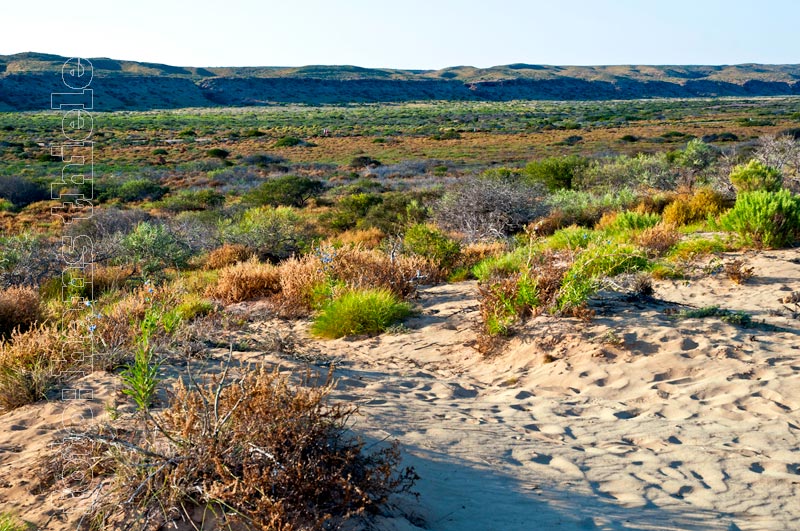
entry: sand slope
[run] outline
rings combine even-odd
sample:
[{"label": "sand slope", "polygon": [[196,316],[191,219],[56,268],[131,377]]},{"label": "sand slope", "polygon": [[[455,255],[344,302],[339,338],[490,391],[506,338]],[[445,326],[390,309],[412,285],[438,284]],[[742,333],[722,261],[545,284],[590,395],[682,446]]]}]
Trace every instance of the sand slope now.
[{"label": "sand slope", "polygon": [[[794,305],[778,301],[800,288],[800,267],[795,250],[748,256],[757,276],[745,285],[737,286],[718,272],[693,281],[665,281],[656,284],[655,300],[632,300],[611,292],[595,305],[598,315],[590,323],[544,316],[529,321],[501,355],[487,360],[471,348],[477,316],[474,282],[429,287],[420,291],[421,314],[409,320],[407,333],[323,342],[306,340],[307,322],[286,323],[255,316],[242,337],[257,339],[276,334],[296,337],[295,358],[337,358],[335,397],[360,403],[362,413],[354,428],[377,442],[387,437],[398,438],[421,477],[419,502],[410,497],[396,499],[394,509],[373,526],[382,530],[677,529],[763,530],[800,529],[800,323],[793,314]],[[66,515],[64,525],[46,513],[72,507],[77,501],[62,496],[32,497],[20,480],[27,462],[48,443],[60,404],[36,404],[0,417],[0,506],[16,508],[39,524],[51,519],[46,529],[66,529],[75,516]],[[745,310],[772,327],[741,328],[713,318],[678,320],[664,312],[682,304],[699,307],[714,304],[733,310]],[[287,366],[304,364],[255,350],[239,356],[242,361],[270,360]],[[246,303],[231,310],[262,316],[260,303]],[[96,375],[97,396],[110,393],[104,376]]]}]

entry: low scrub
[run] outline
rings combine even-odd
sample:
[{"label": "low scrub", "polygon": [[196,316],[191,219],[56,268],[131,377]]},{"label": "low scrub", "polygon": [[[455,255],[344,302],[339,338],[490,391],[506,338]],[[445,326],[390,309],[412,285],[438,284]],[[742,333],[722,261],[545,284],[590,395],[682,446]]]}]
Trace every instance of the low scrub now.
[{"label": "low scrub", "polygon": [[280,291],[281,287],[279,269],[275,265],[261,263],[253,259],[221,269],[216,284],[210,287],[207,292],[208,296],[228,304],[274,295]]},{"label": "low scrub", "polygon": [[29,287],[11,287],[7,289],[0,289],[0,338],[9,336],[13,330],[18,329],[24,331],[28,329],[32,326],[40,319],[39,298],[37,291]]},{"label": "low scrub", "polygon": [[710,216],[716,216],[723,212],[727,206],[727,201],[723,195],[715,191],[708,188],[700,188],[690,197],[679,197],[664,208],[663,215],[664,223],[682,226],[697,222],[704,221]]},{"label": "low scrub", "polygon": [[659,224],[643,231],[634,238],[634,242],[639,246],[646,250],[650,256],[658,257],[664,255],[677,245],[681,238],[680,233],[676,230],[674,226],[666,224]]},{"label": "low scrub", "polygon": [[[7,411],[45,398],[46,394],[64,378],[69,370],[78,370],[86,367],[90,360],[82,354],[86,346],[86,333],[81,337],[74,325],[70,324],[68,331],[61,331],[52,326],[40,325],[24,332],[15,330],[8,339],[0,339],[0,412]],[[75,340],[66,341],[65,337],[71,337]]]},{"label": "low scrub", "polygon": [[316,317],[310,331],[316,336],[330,339],[353,335],[370,334],[378,334],[400,321],[411,313],[410,305],[400,301],[396,295],[385,289],[372,289],[360,291],[349,291],[329,302]]},{"label": "low scrub", "polygon": [[622,212],[605,214],[598,223],[596,228],[607,233],[613,234],[625,232],[640,231],[651,228],[658,224],[661,220],[661,216],[654,213],[642,213],[635,211],[626,211]]},{"label": "low scrub", "polygon": [[331,404],[327,398],[331,386],[309,387],[292,385],[286,375],[260,368],[228,381],[227,372],[210,384],[176,385],[169,406],[148,424],[149,430],[126,429],[118,425],[75,430],[67,435],[53,456],[42,464],[39,489],[94,488],[99,477],[107,487],[86,514],[85,525],[92,529],[114,529],[126,527],[161,529],[183,526],[195,529],[257,529],[267,531],[291,531],[339,528],[346,520],[380,508],[391,493],[409,490],[417,477],[412,469],[400,469],[400,451],[395,443],[369,452],[363,441],[350,433],[349,424],[356,409],[353,405]]},{"label": "low scrub", "polygon": [[777,192],[760,191],[740,193],[737,199],[734,208],[721,218],[719,224],[725,230],[739,234],[746,242],[770,248],[776,248],[785,247],[795,242],[800,234],[800,198],[787,190],[781,190]]},{"label": "low scrub", "polygon": [[206,269],[220,269],[247,260],[253,253],[249,250],[247,246],[240,244],[223,244],[223,245],[211,251],[206,259],[205,264]]}]

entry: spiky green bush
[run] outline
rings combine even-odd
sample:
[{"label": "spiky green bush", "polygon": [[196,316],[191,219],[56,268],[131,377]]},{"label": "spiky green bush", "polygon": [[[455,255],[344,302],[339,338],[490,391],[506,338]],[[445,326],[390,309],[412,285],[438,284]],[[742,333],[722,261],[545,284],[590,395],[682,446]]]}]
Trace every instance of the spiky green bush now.
[{"label": "spiky green bush", "polygon": [[410,305],[400,301],[396,295],[385,289],[352,290],[326,304],[315,319],[311,329],[312,334],[320,337],[332,339],[353,335],[380,333],[409,315],[411,311]]},{"label": "spiky green bush", "polygon": [[787,246],[795,242],[800,234],[800,198],[787,190],[781,190],[776,192],[762,191],[745,192],[738,195],[734,208],[720,218],[719,225],[725,230],[737,233],[749,243],[753,243],[770,248],[778,248]]}]

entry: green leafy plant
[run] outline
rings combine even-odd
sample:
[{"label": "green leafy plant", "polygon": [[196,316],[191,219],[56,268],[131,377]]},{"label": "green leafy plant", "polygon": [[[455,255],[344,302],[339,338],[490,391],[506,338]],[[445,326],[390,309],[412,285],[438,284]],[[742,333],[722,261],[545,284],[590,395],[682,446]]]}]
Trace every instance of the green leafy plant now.
[{"label": "green leafy plant", "polygon": [[0,515],[0,531],[28,531],[32,529],[32,527],[23,522],[11,514],[3,511]]},{"label": "green leafy plant", "polygon": [[160,313],[152,310],[147,312],[140,325],[140,334],[133,362],[124,369],[121,374],[123,385],[122,393],[131,398],[145,419],[149,414],[149,410],[152,404],[160,379],[159,375],[160,363],[156,361],[154,351],[150,343],[151,337],[156,331],[161,317]]}]

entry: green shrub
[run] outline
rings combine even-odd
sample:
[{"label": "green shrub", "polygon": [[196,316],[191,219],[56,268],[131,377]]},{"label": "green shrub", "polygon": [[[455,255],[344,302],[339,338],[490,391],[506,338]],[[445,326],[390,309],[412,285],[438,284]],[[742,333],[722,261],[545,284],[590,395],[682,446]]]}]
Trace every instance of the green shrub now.
[{"label": "green shrub", "polygon": [[21,208],[38,201],[42,201],[50,198],[50,192],[46,186],[27,177],[3,175],[0,179],[0,197],[6,200],[15,206]]},{"label": "green shrub", "polygon": [[699,237],[680,241],[668,253],[668,257],[684,260],[691,259],[700,256],[724,252],[731,250],[729,246],[718,237],[710,238]]},{"label": "green shrub", "polygon": [[377,167],[383,165],[380,161],[369,156],[357,156],[352,159],[349,166],[354,169],[365,168],[372,168]]},{"label": "green shrub", "polygon": [[370,289],[361,291],[350,291],[328,303],[315,319],[311,329],[312,334],[326,338],[337,338],[352,335],[381,333],[390,326],[410,315],[411,311],[410,305],[401,301],[389,291],[384,289]]},{"label": "green shrub", "polygon": [[428,192],[387,192],[380,195],[381,201],[369,207],[364,217],[357,222],[356,226],[360,229],[376,228],[387,234],[402,232],[403,228],[409,224],[420,223],[426,220],[430,215],[430,210],[426,205],[434,196]]},{"label": "green shrub", "polygon": [[267,180],[255,190],[248,194],[247,199],[256,204],[262,205],[303,207],[309,199],[321,195],[325,188],[324,183],[314,179],[292,175],[287,175]]},{"label": "green shrub", "polygon": [[2,198],[0,198],[0,212],[2,212],[11,211],[14,207],[13,203],[10,201],[6,199]]},{"label": "green shrub", "polygon": [[574,225],[559,230],[554,233],[537,246],[543,249],[558,250],[574,250],[587,247],[598,239],[598,234],[589,229]]},{"label": "green shrub", "polygon": [[160,276],[165,268],[175,267],[179,269],[187,265],[190,254],[190,250],[187,244],[179,239],[163,225],[146,222],[140,222],[135,229],[123,239],[122,246],[125,251],[125,260],[131,263],[137,268],[141,268],[142,273],[146,276]]},{"label": "green shrub", "polygon": [[374,206],[380,204],[383,200],[380,194],[368,193],[357,193],[341,198],[327,220],[334,229],[345,230],[353,228],[357,226],[360,220],[364,219],[370,209]]},{"label": "green shrub", "polygon": [[623,188],[619,190],[599,195],[584,191],[570,190],[559,190],[547,197],[546,201],[548,206],[555,212],[559,212],[566,225],[575,224],[586,226],[593,226],[605,212],[621,210],[632,208],[637,203],[638,198],[634,191],[628,188]]},{"label": "green shrub", "polygon": [[489,336],[504,336],[509,335],[512,326],[520,318],[530,313],[541,304],[538,290],[537,279],[526,273],[520,273],[510,277],[479,285],[480,312],[484,327],[484,332]]},{"label": "green shrub", "polygon": [[219,227],[223,240],[227,243],[243,245],[257,253],[259,258],[274,262],[287,258],[300,250],[306,245],[308,238],[304,224],[296,212],[290,207],[280,207],[274,208],[265,206],[248,209],[235,221],[227,219],[221,221]]},{"label": "green shrub", "polygon": [[699,139],[693,139],[688,142],[686,147],[679,158],[679,162],[682,166],[694,171],[701,171],[709,167],[716,160],[717,154],[717,150],[712,146]]},{"label": "green shrub", "polygon": [[224,195],[210,189],[205,189],[201,190],[181,190],[175,194],[171,194],[155,204],[154,206],[171,212],[194,211],[198,211],[216,208],[224,203],[225,199]]},{"label": "green shrub", "polygon": [[756,160],[750,160],[747,164],[739,165],[732,169],[730,175],[730,179],[738,193],[758,191],[776,192],[782,188],[782,176],[779,170],[763,164]]},{"label": "green shrub", "polygon": [[229,151],[221,148],[212,148],[205,153],[210,157],[217,158],[223,160],[229,157],[230,153]]},{"label": "green shrub", "polygon": [[459,256],[461,248],[459,242],[451,239],[438,230],[423,224],[416,224],[409,228],[404,235],[403,243],[406,249],[412,253],[419,255],[432,261],[440,268],[444,270],[449,270],[455,263]]},{"label": "green shrub", "polygon": [[588,159],[574,155],[564,157],[551,157],[529,163],[525,168],[523,174],[526,180],[533,183],[542,183],[551,191],[563,189],[571,189],[573,186],[573,181],[576,175],[582,170],[588,166]]},{"label": "green shrub", "polygon": [[745,192],[738,195],[735,207],[720,219],[720,226],[725,230],[737,233],[747,241],[762,245],[769,248],[785,247],[795,242],[800,232],[800,198],[787,190],[781,190],[776,192],[762,191]]},{"label": "green shrub", "polygon": [[160,199],[169,191],[168,187],[159,184],[149,179],[133,179],[123,183],[116,188],[113,192],[115,196],[124,202],[130,202],[148,200],[155,201]]},{"label": "green shrub", "polygon": [[301,139],[291,136],[285,136],[275,141],[275,147],[292,147],[297,146],[303,143]]},{"label": "green shrub", "polygon": [[614,191],[622,188],[636,186],[645,186],[663,190],[673,190],[679,176],[679,169],[670,161],[665,153],[653,154],[639,154],[633,157],[623,155],[613,158],[606,158],[593,161],[577,173],[572,186],[577,189],[607,192]]}]

